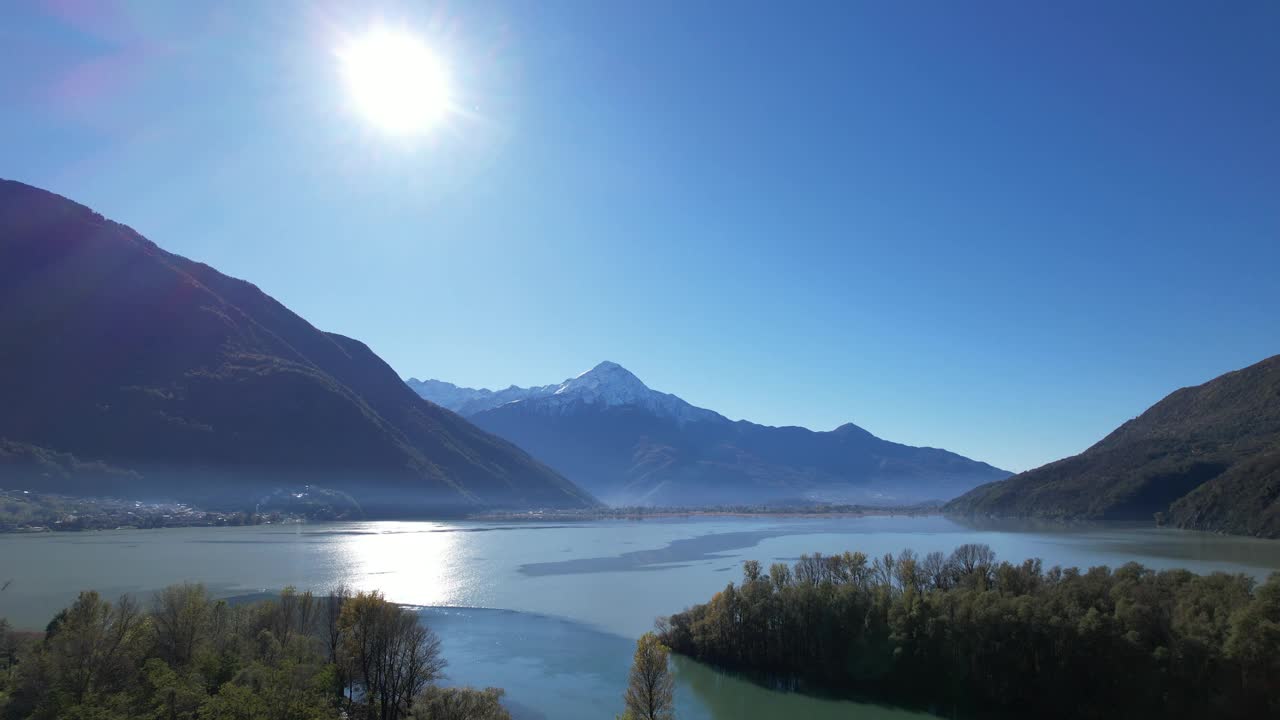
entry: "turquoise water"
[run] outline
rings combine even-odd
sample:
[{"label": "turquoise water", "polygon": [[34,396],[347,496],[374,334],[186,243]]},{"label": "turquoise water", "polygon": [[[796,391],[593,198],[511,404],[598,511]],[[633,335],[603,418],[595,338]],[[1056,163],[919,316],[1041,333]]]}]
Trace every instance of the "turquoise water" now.
[{"label": "turquoise water", "polygon": [[[1151,566],[1244,572],[1260,577],[1280,568],[1280,542],[1141,527],[1078,528],[974,527],[942,518],[722,518],[560,523],[395,522],[113,531],[79,534],[0,535],[0,582],[11,581],[0,597],[0,613],[21,627],[41,627],[81,589],[94,588],[108,595],[149,592],[183,579],[204,582],[215,594],[227,596],[275,590],[287,585],[323,591],[341,581],[361,589],[381,589],[391,600],[426,607],[425,618],[443,637],[452,682],[506,687],[508,704],[521,718],[611,718],[619,709],[634,637],[651,628],[655,618],[704,600],[738,577],[741,560],[792,561],[802,553],[859,550],[870,553],[947,550],[965,542],[988,542],[1004,560],[1042,557],[1048,565],[1118,565],[1135,559]],[[897,718],[909,715],[881,707],[826,701],[767,690],[691,662],[678,663],[678,704],[681,718],[834,717]]]},{"label": "turquoise water", "polygon": [[[441,636],[443,651],[451,664],[446,669],[446,684],[505,687],[505,703],[518,720],[597,720],[618,715],[634,645],[634,640],[560,618],[508,611],[459,608],[422,609],[423,619]],[[749,720],[786,717],[820,720],[859,718],[866,720],[904,720],[928,716],[875,705],[827,700],[769,690],[698,663],[679,658],[675,660],[677,715],[682,720]]]}]

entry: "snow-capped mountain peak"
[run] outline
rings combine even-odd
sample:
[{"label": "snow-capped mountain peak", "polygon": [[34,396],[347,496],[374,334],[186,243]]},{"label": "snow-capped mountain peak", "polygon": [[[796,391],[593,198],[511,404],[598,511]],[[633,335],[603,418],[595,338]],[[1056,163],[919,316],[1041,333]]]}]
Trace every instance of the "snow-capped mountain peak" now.
[{"label": "snow-capped mountain peak", "polygon": [[582,378],[591,375],[609,375],[620,376],[625,375],[639,383],[639,379],[619,364],[612,361],[605,360],[599,363],[594,367],[579,374],[574,379]]},{"label": "snow-capped mountain peak", "polygon": [[554,394],[559,395],[570,395],[602,401],[606,404],[612,405],[631,404],[654,393],[637,377],[617,363],[605,361],[558,386]]},{"label": "snow-capped mountain peak", "polygon": [[712,411],[693,406],[676,396],[652,390],[637,377],[618,363],[605,361],[586,371],[557,385],[528,388],[511,387],[497,392],[484,389],[461,388],[436,381],[409,381],[410,386],[425,398],[464,415],[471,415],[507,404],[527,403],[548,412],[559,414],[584,406],[607,407],[635,406],[682,424],[700,420],[725,420],[722,416]]}]

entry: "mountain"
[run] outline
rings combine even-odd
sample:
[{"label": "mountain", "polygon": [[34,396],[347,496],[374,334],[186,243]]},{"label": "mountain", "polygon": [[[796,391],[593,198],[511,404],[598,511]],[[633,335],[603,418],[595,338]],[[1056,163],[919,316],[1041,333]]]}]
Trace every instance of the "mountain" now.
[{"label": "mountain", "polygon": [[69,493],[147,495],[209,503],[235,503],[282,484],[313,484],[348,492],[371,514],[407,514],[481,507],[588,506],[595,500],[517,447],[412,393],[384,361],[357,340],[318,330],[253,285],[163,250],[134,231],[64,198],[14,181],[0,181],[0,426],[0,485]]},{"label": "mountain", "polygon": [[530,388],[520,388],[513,385],[503,390],[476,389],[460,387],[450,383],[432,379],[426,380],[411,378],[405,382],[422,397],[464,416],[516,400],[525,399],[546,392],[554,391],[557,386],[550,386]]},{"label": "mountain", "polygon": [[1073,456],[974,490],[948,504],[947,511],[959,514],[1122,520],[1149,520],[1157,513],[1179,527],[1280,538],[1280,355],[1197,386],[1177,390],[1079,455]]},{"label": "mountain", "polygon": [[634,406],[660,417],[669,419],[681,424],[700,420],[711,421],[727,421],[724,417],[711,411],[695,407],[676,396],[651,390],[633,374],[617,363],[605,361],[588,371],[557,385],[522,388],[513,385],[503,390],[463,388],[443,381],[408,379],[407,384],[424,398],[465,416],[473,416],[516,401],[535,401],[550,414],[563,414],[588,406],[611,407]]},{"label": "mountain", "polygon": [[744,421],[732,421],[713,411],[694,406],[674,395],[654,391],[616,362],[603,362],[589,371],[556,385],[495,391],[463,388],[436,380],[409,380],[410,385],[426,398],[461,413],[481,427],[514,442],[604,500],[620,504],[713,505],[792,501],[859,502],[889,504],[952,497],[978,484],[1008,476],[1007,472],[944,450],[912,447],[885,441],[850,423],[825,433],[797,427],[768,427]]}]

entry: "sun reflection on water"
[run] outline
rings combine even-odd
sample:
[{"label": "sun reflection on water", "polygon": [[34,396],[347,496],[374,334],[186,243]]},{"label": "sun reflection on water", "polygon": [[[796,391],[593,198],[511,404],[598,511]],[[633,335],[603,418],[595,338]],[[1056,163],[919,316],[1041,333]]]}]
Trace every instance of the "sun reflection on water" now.
[{"label": "sun reflection on water", "polygon": [[346,582],[355,589],[365,591],[380,590],[389,600],[414,605],[463,605],[461,588],[467,582],[460,556],[461,544],[456,533],[445,523],[393,523],[381,522],[361,527],[338,544],[336,561],[346,570],[342,574]]}]

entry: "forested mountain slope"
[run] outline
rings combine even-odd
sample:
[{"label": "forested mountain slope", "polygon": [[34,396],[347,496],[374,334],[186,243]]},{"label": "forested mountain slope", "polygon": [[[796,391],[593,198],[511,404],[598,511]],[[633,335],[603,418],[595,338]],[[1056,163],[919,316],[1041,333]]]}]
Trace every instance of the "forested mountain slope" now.
[{"label": "forested mountain slope", "polygon": [[1177,390],[1079,455],[979,487],[947,505],[947,511],[965,514],[1131,520],[1147,520],[1158,512],[1180,527],[1280,538],[1280,356],[1274,356],[1246,368],[1225,374],[1204,384]]},{"label": "forested mountain slope", "polygon": [[127,227],[57,195],[15,182],[0,181],[0,426],[0,485],[24,484],[56,492],[160,495],[204,502],[239,501],[279,484],[316,484],[348,491],[371,513],[404,513],[485,506],[585,506],[595,500],[518,448],[412,393],[384,361],[358,340],[320,331],[251,284],[165,251]]}]

